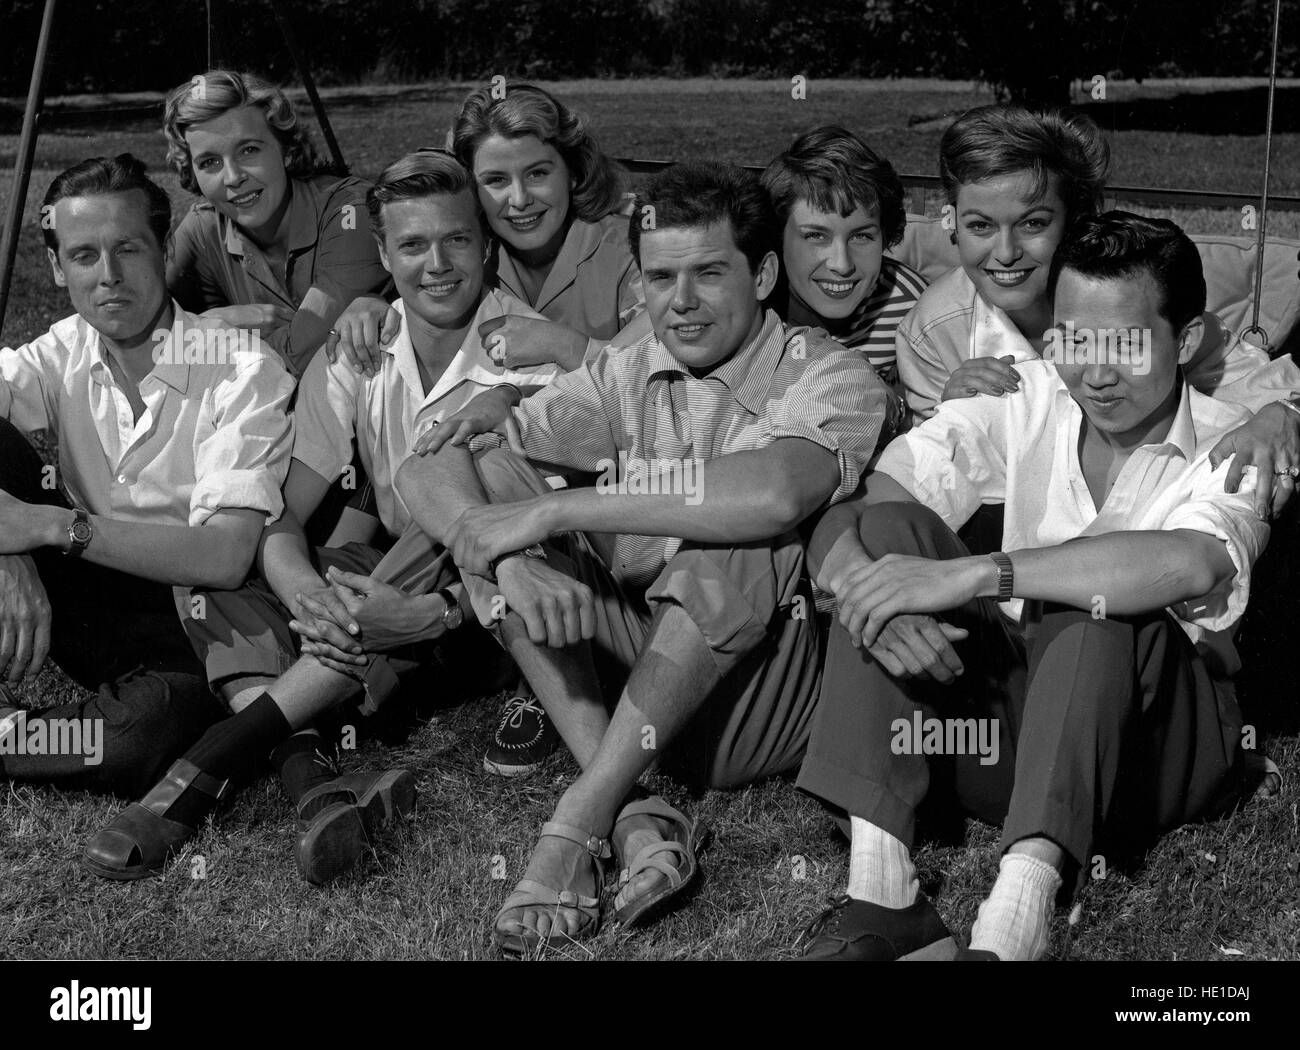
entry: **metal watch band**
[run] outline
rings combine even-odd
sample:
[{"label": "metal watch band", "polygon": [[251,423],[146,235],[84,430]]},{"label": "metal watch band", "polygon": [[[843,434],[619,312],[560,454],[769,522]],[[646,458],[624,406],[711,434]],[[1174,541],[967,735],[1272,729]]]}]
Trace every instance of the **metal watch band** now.
[{"label": "metal watch band", "polygon": [[439,588],[434,593],[441,597],[445,605],[441,620],[443,627],[448,630],[454,630],[463,622],[463,618],[459,603],[451,591],[445,588]]},{"label": "metal watch band", "polygon": [[997,567],[998,590],[997,601],[1008,601],[1013,597],[1014,581],[1014,569],[1010,558],[1005,552],[993,552],[988,555]]},{"label": "metal watch band", "polygon": [[544,548],[539,544],[534,544],[529,547],[504,553],[489,563],[489,570],[494,578],[501,563],[512,557],[521,556],[538,560],[547,560]]}]

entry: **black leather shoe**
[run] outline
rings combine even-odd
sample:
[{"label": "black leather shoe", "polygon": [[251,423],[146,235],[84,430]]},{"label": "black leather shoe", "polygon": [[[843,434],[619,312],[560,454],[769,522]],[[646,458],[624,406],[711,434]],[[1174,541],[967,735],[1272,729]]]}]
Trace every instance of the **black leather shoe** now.
[{"label": "black leather shoe", "polygon": [[893,909],[843,896],[832,899],[831,906],[812,923],[805,934],[808,944],[802,957],[803,961],[863,961],[950,960],[957,951],[957,946],[946,925],[923,894],[907,909]]},{"label": "black leather shoe", "polygon": [[300,814],[305,810],[315,813],[309,820],[303,821],[303,830],[297,841],[295,853],[300,875],[313,885],[323,885],[355,869],[382,827],[413,812],[416,797],[415,776],[408,769],[379,772],[361,772],[338,778],[310,791],[299,803]]},{"label": "black leather shoe", "polygon": [[1001,961],[1000,957],[995,953],[986,949],[963,948],[958,950],[954,957],[954,961]]}]

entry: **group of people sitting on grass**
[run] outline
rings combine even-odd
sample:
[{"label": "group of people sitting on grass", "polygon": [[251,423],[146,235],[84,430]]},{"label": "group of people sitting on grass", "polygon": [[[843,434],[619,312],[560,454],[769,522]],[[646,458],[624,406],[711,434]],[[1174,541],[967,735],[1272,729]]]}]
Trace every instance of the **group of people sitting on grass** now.
[{"label": "group of people sitting on grass", "polygon": [[[805,933],[804,959],[1040,958],[1054,907],[1105,857],[1130,855],[1170,828],[1228,810],[1253,789],[1230,679],[1252,568],[1300,474],[1300,372],[1242,341],[1209,313],[1198,250],[1175,223],[1100,208],[1108,145],[1087,118],[1001,105],[967,111],[943,135],[939,163],[962,265],[931,284],[885,253],[904,236],[903,186],[889,163],[839,126],[804,132],[758,176],[728,164],[684,159],[631,193],[578,115],[533,85],[470,93],[443,148],[416,148],[369,181],[326,172],[285,94],[253,76],[215,69],[179,87],[165,102],[167,162],[198,200],[171,234],[171,201],[133,155],[85,159],[53,179],[39,213],[52,274],[77,311],[21,347],[0,350],[0,666],[12,686],[51,659],[94,696],[41,710],[0,702],[0,777],[138,797],[85,844],[84,865],[111,880],[157,876],[222,801],[272,765],[297,812],[299,871],[318,885],[356,868],[379,829],[413,808],[414,770],[336,773],[332,713],[376,710],[418,669],[492,651],[523,683],[497,718],[486,771],[528,774],[562,741],[579,765],[491,933],[515,955],[593,935],[604,919],[639,926],[679,903],[698,875],[699,823],[640,785],[651,769],[690,784],[728,789],[783,772],[832,810],[851,841],[846,889]],[[1000,871],[962,948],[919,888],[912,857],[919,815],[945,808],[1002,825]],[[102,761],[9,742],[61,719],[103,726]],[[958,745],[974,726],[992,747]]]}]

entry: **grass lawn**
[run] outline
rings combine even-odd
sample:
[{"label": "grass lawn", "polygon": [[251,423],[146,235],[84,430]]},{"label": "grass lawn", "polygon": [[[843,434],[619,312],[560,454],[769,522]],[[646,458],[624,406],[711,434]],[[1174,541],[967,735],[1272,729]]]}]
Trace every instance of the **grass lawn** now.
[{"label": "grass lawn", "polygon": [[[292,857],[294,820],[277,784],[268,777],[249,789],[207,827],[161,880],[111,884],[85,874],[76,861],[86,838],[122,806],[120,801],[26,785],[0,784],[0,958],[456,959],[494,957],[488,930],[501,901],[522,874],[536,832],[577,767],[561,752],[532,778],[509,782],[483,774],[478,764],[498,709],[499,695],[444,703],[405,736],[369,741],[343,758],[344,768],[404,765],[417,771],[422,795],[414,818],[384,838],[360,875],[321,892],[298,879]],[[1300,853],[1296,785],[1300,778],[1295,674],[1276,672],[1270,660],[1241,687],[1267,748],[1287,777],[1282,793],[1219,821],[1170,834],[1138,867],[1091,882],[1079,898],[1073,927],[1058,914],[1052,954],[1082,959],[1280,959],[1300,957],[1300,905],[1295,892]],[[733,793],[692,794],[678,784],[660,782],[668,798],[704,819],[714,831],[701,884],[690,905],[634,937],[606,929],[590,943],[548,955],[584,959],[744,959],[793,957],[799,930],[844,883],[848,850],[820,806],[778,779]],[[792,101],[787,81],[578,82],[554,85],[560,95],[588,113],[606,148],[619,157],[664,158],[707,155],[763,163],[802,127],[833,120],[860,131],[903,172],[932,173],[944,119],[989,97],[969,84],[916,81],[852,83],[812,81],[806,101]],[[1259,83],[1198,81],[1111,85],[1109,100],[1088,107],[1112,138],[1115,184],[1257,192],[1263,152],[1263,118]],[[87,100],[55,100],[60,113],[40,138],[3,344],[18,344],[68,312],[67,299],[53,287],[40,243],[37,203],[54,173],[84,156],[130,150],[147,159],[176,198],[178,214],[187,203],[172,176],[162,174],[163,140],[157,126],[134,117],[86,118]],[[333,123],[354,172],[370,175],[409,147],[440,142],[465,86],[334,89],[325,92]],[[970,823],[963,842],[927,844],[916,854],[923,884],[952,928],[965,934],[996,871],[996,830]],[[1274,192],[1300,195],[1300,86],[1285,83],[1274,145]],[[1275,607],[1251,639],[1251,653],[1285,653],[1294,646],[1295,604],[1275,594]],[[20,692],[34,706],[69,699],[77,689],[54,669]],[[1234,212],[1179,210],[1171,213],[1193,231],[1241,232]],[[0,112],[0,165],[11,168],[18,138],[12,106]],[[1300,213],[1274,213],[1278,235],[1300,236]]]}]

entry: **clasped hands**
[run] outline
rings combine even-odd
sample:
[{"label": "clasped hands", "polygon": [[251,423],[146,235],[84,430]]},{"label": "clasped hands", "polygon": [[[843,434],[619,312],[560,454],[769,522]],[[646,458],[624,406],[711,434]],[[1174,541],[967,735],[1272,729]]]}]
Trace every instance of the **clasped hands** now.
[{"label": "clasped hands", "polygon": [[950,685],[965,669],[952,644],[967,638],[969,631],[935,619],[932,614],[956,609],[978,596],[987,573],[986,559],[975,557],[941,560],[892,554],[873,561],[857,541],[833,563],[824,565],[817,583],[836,598],[839,622],[846,629],[855,647],[864,647],[892,677],[924,679]]}]

